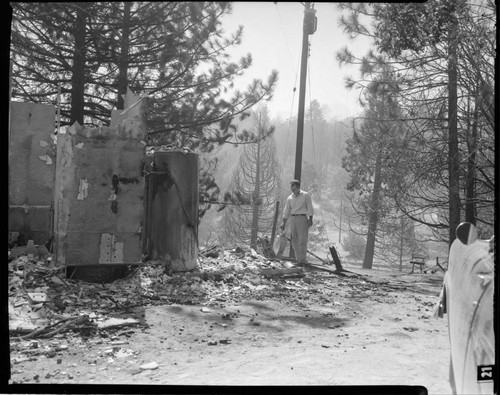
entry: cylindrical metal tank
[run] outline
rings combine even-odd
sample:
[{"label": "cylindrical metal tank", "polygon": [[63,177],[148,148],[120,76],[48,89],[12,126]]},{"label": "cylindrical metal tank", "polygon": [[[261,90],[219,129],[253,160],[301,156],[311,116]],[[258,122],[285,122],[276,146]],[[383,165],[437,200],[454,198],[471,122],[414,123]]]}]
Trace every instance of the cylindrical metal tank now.
[{"label": "cylindrical metal tank", "polygon": [[198,247],[198,215],[199,193],[199,158],[198,154],[180,151],[160,151],[153,154],[152,161],[148,160],[146,164],[146,189],[143,252],[148,261],[162,261],[174,271],[183,271],[195,269],[197,263]]}]

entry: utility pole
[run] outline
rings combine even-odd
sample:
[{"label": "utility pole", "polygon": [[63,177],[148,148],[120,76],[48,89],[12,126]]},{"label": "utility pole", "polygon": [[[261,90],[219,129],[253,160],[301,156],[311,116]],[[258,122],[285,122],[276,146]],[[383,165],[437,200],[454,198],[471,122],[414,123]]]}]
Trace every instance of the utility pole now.
[{"label": "utility pole", "polygon": [[[313,35],[316,30],[317,24],[316,10],[311,8],[311,2],[305,2],[303,25],[303,38],[302,43],[301,66],[299,92],[299,102],[298,117],[297,130],[296,147],[295,164],[294,179],[301,181],[302,156],[303,146],[304,114],[305,112],[305,102],[307,67],[307,61],[309,49],[309,35]],[[291,240],[290,243],[290,259],[295,257]]]},{"label": "utility pole", "polygon": [[294,179],[301,181],[302,156],[303,144],[304,119],[307,67],[307,61],[309,49],[309,35],[312,35],[316,31],[317,25],[316,9],[311,8],[311,2],[305,2],[304,18],[303,23],[303,37],[302,44],[301,67],[299,93],[299,104],[298,115],[297,134],[296,147],[295,166]]}]

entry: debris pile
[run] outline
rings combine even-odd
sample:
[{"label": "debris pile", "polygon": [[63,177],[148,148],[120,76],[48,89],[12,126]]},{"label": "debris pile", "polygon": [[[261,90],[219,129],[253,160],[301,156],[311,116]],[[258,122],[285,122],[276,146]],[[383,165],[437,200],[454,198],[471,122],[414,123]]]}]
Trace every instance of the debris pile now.
[{"label": "debris pile", "polygon": [[303,269],[290,267],[290,263],[266,258],[252,249],[237,248],[232,250],[226,250],[216,247],[201,252],[199,256],[199,268],[195,271],[183,273],[171,273],[162,265],[148,265],[131,268],[128,276],[110,283],[100,284],[73,280],[66,277],[62,269],[51,267],[51,257],[18,251],[9,264],[9,324],[10,332],[23,338],[48,338],[60,333],[71,331],[86,336],[90,336],[100,330],[110,328],[102,324],[115,314],[131,311],[135,307],[154,304],[202,304],[207,305],[230,300],[240,301],[255,292],[276,291],[289,289],[296,281],[304,276]]},{"label": "debris pile", "polygon": [[[264,300],[268,298],[293,300],[300,303],[302,299],[324,303],[333,303],[333,295],[343,283],[342,277],[319,271],[308,271],[295,267],[290,262],[266,257],[252,248],[225,250],[217,245],[200,251],[197,269],[193,271],[172,273],[164,265],[151,263],[143,266],[130,267],[128,276],[109,283],[90,283],[67,278],[60,268],[51,267],[51,257],[42,257],[31,253],[19,256],[9,262],[9,326],[11,334],[25,338],[49,338],[59,334],[71,332],[87,337],[114,328],[144,324],[134,318],[134,309],[142,306],[164,304],[197,304],[207,306],[241,302],[249,299]],[[352,273],[349,290],[360,295],[369,296],[371,289],[380,291],[395,288]]]},{"label": "debris pile", "polygon": [[77,332],[83,336],[92,336],[97,330],[112,327],[123,326],[123,320],[109,324],[109,316],[127,307],[140,304],[141,284],[136,281],[119,281],[109,284],[98,284],[75,281],[65,277],[62,269],[50,267],[51,259],[43,260],[36,259],[34,255],[29,254],[18,257],[9,262],[8,278],[9,308],[9,329],[12,334],[18,336],[22,339],[33,338],[48,338],[60,333],[69,332]]},{"label": "debris pile", "polygon": [[186,273],[170,273],[161,266],[149,266],[140,268],[134,275],[134,280],[138,282],[141,294],[148,297],[152,300],[159,299],[165,303],[190,304],[211,304],[232,300],[236,302],[248,297],[257,291],[271,290],[284,284],[288,281],[293,281],[304,277],[304,271],[288,263],[279,260],[266,258],[251,248],[243,249],[238,247],[231,250],[225,250],[218,246],[213,246],[200,252],[198,262],[198,270]]},{"label": "debris pile", "polygon": [[[17,250],[15,256],[9,256],[8,273],[10,352],[12,372],[20,382],[38,382],[44,378],[53,381],[78,380],[79,373],[107,369],[126,369],[129,375],[145,374],[162,367],[154,360],[142,358],[140,349],[133,344],[136,332],[149,334],[145,307],[153,305],[186,304],[198,305],[201,312],[209,316],[226,307],[233,307],[250,300],[274,300],[308,311],[310,304],[345,310],[350,302],[359,303],[367,298],[380,303],[394,303],[390,294],[406,288],[410,284],[401,282],[394,284],[368,276],[360,276],[348,271],[346,276],[340,276],[331,271],[299,268],[287,261],[266,257],[263,249],[239,248],[227,250],[217,245],[199,251],[197,270],[174,273],[157,261],[141,266],[130,266],[126,277],[107,283],[91,283],[66,277],[63,269],[54,267],[50,254],[38,254],[31,249]],[[201,339],[209,346],[230,346],[231,339],[223,336],[215,339],[207,332],[207,339]],[[225,328],[237,314],[230,312],[221,316],[223,321],[217,324]],[[79,352],[85,352],[85,358],[78,362],[77,369],[67,369],[77,364],[70,363]],[[40,360],[39,366],[49,365],[48,372],[42,369],[33,371],[31,363],[22,363]],[[248,325],[260,325],[259,321],[251,317]],[[41,363],[46,358],[51,358],[51,364]],[[340,324],[334,323],[328,328],[337,328]],[[20,374],[28,375],[21,379]]]}]

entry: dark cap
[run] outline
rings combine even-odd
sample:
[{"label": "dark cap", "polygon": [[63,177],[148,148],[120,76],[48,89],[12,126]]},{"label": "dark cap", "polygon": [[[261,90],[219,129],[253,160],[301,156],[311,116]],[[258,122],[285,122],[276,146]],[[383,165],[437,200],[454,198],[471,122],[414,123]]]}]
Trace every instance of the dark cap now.
[{"label": "dark cap", "polygon": [[300,187],[300,181],[295,179],[293,180],[291,180],[290,183],[291,187],[293,185],[296,185]]}]

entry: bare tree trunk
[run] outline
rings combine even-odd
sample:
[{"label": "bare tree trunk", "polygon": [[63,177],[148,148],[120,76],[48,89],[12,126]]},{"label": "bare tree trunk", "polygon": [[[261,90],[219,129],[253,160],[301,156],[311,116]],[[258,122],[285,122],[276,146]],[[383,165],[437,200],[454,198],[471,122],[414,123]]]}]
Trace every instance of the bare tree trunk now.
[{"label": "bare tree trunk", "polygon": [[402,272],[403,254],[404,240],[405,232],[406,228],[404,218],[402,212],[401,214],[401,218],[400,222],[401,228],[400,239],[399,258],[399,271]]},{"label": "bare tree trunk", "polygon": [[119,72],[117,80],[118,90],[118,96],[117,109],[124,109],[124,100],[122,96],[127,93],[128,78],[127,77],[130,41],[130,18],[131,2],[124,2],[124,13],[122,27],[122,35],[121,42],[120,55],[118,61],[118,66]]},{"label": "bare tree trunk", "polygon": [[477,138],[478,111],[480,104],[479,85],[476,92],[474,113],[473,116],[473,122],[471,127],[470,134],[468,129],[467,144],[469,154],[467,164],[466,194],[465,213],[465,221],[469,222],[475,225],[476,223],[475,186],[475,170]]},{"label": "bare tree trunk", "polygon": [[457,121],[457,42],[456,35],[457,27],[456,22],[451,25],[448,50],[449,51],[448,72],[448,159],[449,187],[449,243],[450,247],[456,236],[456,229],[460,222],[460,202],[459,169]]},{"label": "bare tree trunk", "polygon": [[78,7],[76,7],[76,13],[77,15],[73,32],[75,41],[73,58],[71,84],[71,117],[70,124],[77,122],[82,126],[84,122],[84,104],[85,74],[86,50],[85,44],[86,34],[86,26],[88,3],[78,3]]},{"label": "bare tree trunk", "polygon": [[274,244],[275,239],[276,235],[276,230],[277,222],[279,214],[279,201],[276,201],[275,211],[275,215],[274,216],[270,243],[272,247]]},{"label": "bare tree trunk", "polygon": [[260,153],[261,149],[260,130],[259,131],[259,140],[257,143],[257,154],[255,182],[252,210],[252,218],[251,237],[251,241],[250,246],[255,249],[256,247],[259,225],[259,220],[260,196],[260,176],[261,162]]},{"label": "bare tree trunk", "polygon": [[376,159],[374,181],[374,185],[370,203],[368,219],[368,231],[363,264],[363,268],[367,269],[371,269],[373,264],[374,250],[375,246],[376,232],[378,223],[379,199],[381,184],[382,153],[379,149]]}]

